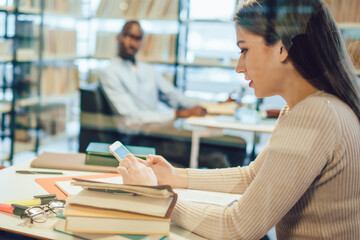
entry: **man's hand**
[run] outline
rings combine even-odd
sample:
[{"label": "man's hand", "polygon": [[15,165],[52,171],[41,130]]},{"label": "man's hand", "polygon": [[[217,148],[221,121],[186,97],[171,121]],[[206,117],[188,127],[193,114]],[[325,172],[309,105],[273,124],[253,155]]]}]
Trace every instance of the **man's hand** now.
[{"label": "man's hand", "polygon": [[196,106],[191,108],[179,110],[176,111],[176,118],[187,118],[193,116],[205,116],[207,113],[206,109],[200,106]]}]

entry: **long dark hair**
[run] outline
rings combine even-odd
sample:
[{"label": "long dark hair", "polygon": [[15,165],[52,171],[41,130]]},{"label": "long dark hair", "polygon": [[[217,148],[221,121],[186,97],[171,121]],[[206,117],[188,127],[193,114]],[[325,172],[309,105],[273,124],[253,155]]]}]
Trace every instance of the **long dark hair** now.
[{"label": "long dark hair", "polygon": [[289,54],[289,59],[293,64],[297,71],[314,87],[337,96],[349,106],[360,120],[360,92],[354,65],[352,64],[339,30],[328,8],[322,0],[245,0],[236,12],[234,18],[235,24],[245,29],[264,38],[266,44],[272,45],[281,40]]}]

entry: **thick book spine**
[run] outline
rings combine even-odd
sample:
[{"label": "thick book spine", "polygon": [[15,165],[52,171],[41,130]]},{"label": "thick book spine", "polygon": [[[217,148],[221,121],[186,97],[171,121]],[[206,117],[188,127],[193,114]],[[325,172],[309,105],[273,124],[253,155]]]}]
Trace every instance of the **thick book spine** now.
[{"label": "thick book spine", "polygon": [[86,158],[85,163],[87,165],[95,165],[104,166],[115,167],[119,166],[119,161],[114,158],[116,157],[110,156],[90,154],[86,154]]}]

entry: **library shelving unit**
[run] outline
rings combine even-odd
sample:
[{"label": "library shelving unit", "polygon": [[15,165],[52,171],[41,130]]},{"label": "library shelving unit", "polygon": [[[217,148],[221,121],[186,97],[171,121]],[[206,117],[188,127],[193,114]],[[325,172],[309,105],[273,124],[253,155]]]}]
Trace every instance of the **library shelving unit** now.
[{"label": "library shelving unit", "polygon": [[347,49],[356,69],[357,75],[360,76],[360,14],[359,16],[360,1],[356,0],[348,0],[338,1],[324,0],[329,7],[342,33]]},{"label": "library shelving unit", "polygon": [[[120,1],[112,0],[101,0],[91,21],[111,21],[119,23],[107,28],[105,24],[98,24],[97,30],[89,35],[95,35],[92,49],[97,49],[90,55],[90,59],[107,60],[114,56],[117,48],[115,38],[123,22],[129,19],[135,19],[140,20],[147,33],[143,46],[136,58],[158,65],[174,66],[169,75],[174,84],[190,96],[199,96],[208,100],[224,101],[230,92],[240,92],[246,85],[242,75],[237,75],[234,70],[238,56],[235,41],[234,23],[232,21],[234,11],[241,0],[207,1],[182,0],[169,2],[158,0],[124,0]],[[346,40],[346,44],[359,76],[360,72],[360,64],[359,15],[354,14],[357,0],[333,1],[327,0]],[[170,30],[170,34],[165,32],[169,29],[168,22],[173,20],[177,25],[174,29]],[[100,68],[106,64],[93,64]],[[161,27],[161,33],[155,31]],[[163,66],[160,71],[166,72]],[[164,15],[165,9],[169,13]],[[95,75],[90,79],[97,79]],[[203,11],[205,4],[207,10]]]},{"label": "library shelving unit", "polygon": [[40,88],[41,96],[41,107],[43,114],[39,115],[42,129],[39,133],[41,137],[36,146],[43,145],[47,143],[65,139],[70,140],[76,138],[79,133],[78,120],[79,94],[78,96],[79,82],[79,74],[76,62],[79,56],[78,51],[78,29],[81,21],[85,21],[82,15],[83,0],[64,0],[62,1],[44,0],[44,24],[43,28],[44,36],[44,44],[42,49],[43,57],[43,65],[41,71],[41,84]]},{"label": "library shelving unit", "polygon": [[[226,72],[232,72],[236,62],[229,57],[225,59],[213,58],[205,58],[199,57],[190,61],[187,53],[188,45],[188,34],[190,22],[189,16],[190,0],[135,0],[129,1],[101,0],[93,15],[90,28],[94,30],[90,35],[96,36],[94,40],[90,40],[92,46],[91,49],[95,49],[94,53],[89,52],[89,59],[107,60],[115,56],[117,49],[115,38],[125,20],[134,19],[139,20],[144,28],[146,33],[142,49],[137,54],[138,59],[154,64],[164,75],[170,81],[183,90],[187,90],[187,69],[194,69],[207,68],[220,69]],[[233,25],[230,20],[232,12],[235,8],[237,1],[233,0],[228,0],[230,3],[231,13],[228,17],[227,21],[215,20],[207,22],[199,20],[198,23],[209,26],[214,22],[227,25],[232,27]],[[225,90],[226,94],[239,84],[236,80],[235,83],[226,84]],[[105,24],[94,24],[95,21],[111,21],[111,26],[107,28]],[[215,8],[219,6],[219,2],[211,1],[206,5],[213,4]],[[100,68],[105,65],[100,64],[96,65]],[[89,76],[89,79],[96,79],[96,77]],[[222,81],[217,84],[224,86]],[[236,77],[228,76],[228,78],[233,79]],[[223,55],[223,51],[217,55]],[[230,43],[233,45],[233,38]]]},{"label": "library shelving unit", "polygon": [[[188,96],[198,96],[208,100],[217,101],[225,100],[231,92],[239,91],[245,83],[244,79],[235,73],[234,69],[236,65],[238,55],[235,43],[235,37],[234,24],[231,20],[235,9],[238,4],[238,0],[226,0],[221,2],[215,1],[204,1],[182,0],[179,18],[180,25],[178,53],[177,57],[179,64],[177,75],[177,86],[183,90]],[[204,4],[206,4],[207,11],[203,11]]]},{"label": "library shelving unit", "polygon": [[140,20],[147,34],[145,35],[144,46],[137,54],[138,59],[154,64],[164,75],[169,81],[174,82],[175,71],[177,63],[177,53],[179,4],[179,0],[134,0],[128,1],[106,0],[101,0],[97,6],[91,10],[89,22],[90,27],[89,36],[89,48],[87,61],[96,61],[94,69],[90,70],[88,79],[85,79],[85,83],[88,82],[96,81],[96,72],[103,67],[112,57],[116,56],[117,50],[116,36],[119,32],[123,23],[127,20]]},{"label": "library shelving unit", "polygon": [[[12,165],[12,159],[15,151],[25,151],[31,149],[25,148],[15,148],[15,142],[19,132],[15,131],[18,127],[17,116],[19,112],[23,112],[30,108],[35,112],[38,112],[38,104],[39,94],[38,83],[40,75],[34,76],[32,80],[29,75],[31,66],[41,68],[41,53],[40,48],[41,44],[41,10],[33,8],[29,8],[18,1],[15,1],[11,6],[4,6],[0,7],[1,14],[4,21],[3,32],[1,33],[2,43],[0,49],[0,59],[2,67],[1,75],[2,79],[1,86],[1,143],[0,161],[8,160]],[[40,19],[35,25],[35,21]],[[22,131],[24,126],[22,126],[20,131]]]},{"label": "library shelving unit", "polygon": [[[41,0],[37,1],[23,0],[6,1],[6,6],[0,6],[0,13],[4,20],[4,32],[0,32],[0,60],[2,67],[0,71],[2,80],[1,87],[0,109],[1,115],[1,137],[0,162],[9,161],[10,166],[15,153],[26,151],[37,151],[40,145],[69,136],[66,129],[69,102],[68,99],[77,98],[78,84],[78,73],[76,65],[72,63],[76,55],[76,32],[49,28],[45,23],[46,15],[62,15],[67,14],[71,16],[81,8],[81,0],[71,1],[63,1]],[[65,46],[64,42],[69,43]]]}]

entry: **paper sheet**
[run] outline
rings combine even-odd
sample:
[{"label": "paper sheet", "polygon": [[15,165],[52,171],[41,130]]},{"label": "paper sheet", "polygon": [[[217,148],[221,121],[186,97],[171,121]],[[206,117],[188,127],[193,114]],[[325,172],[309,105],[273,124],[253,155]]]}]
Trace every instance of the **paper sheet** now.
[{"label": "paper sheet", "polygon": [[[68,181],[59,181],[55,183],[57,187],[63,191],[67,196],[75,195],[81,191],[83,187],[79,186],[75,186],[71,184],[72,180]],[[120,176],[116,177],[115,177],[96,179],[91,179],[94,181],[98,181],[110,183],[115,183],[122,184],[123,182],[122,177]]]},{"label": "paper sheet", "polygon": [[231,205],[240,199],[242,195],[238,194],[223,193],[198,190],[184,189],[174,189],[174,190],[178,195],[178,199],[185,201],[199,202],[203,203],[207,203],[224,206],[229,206]]}]

